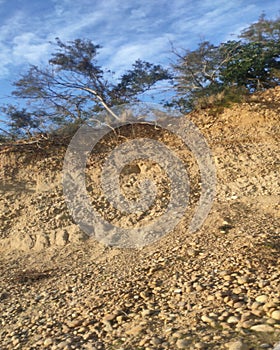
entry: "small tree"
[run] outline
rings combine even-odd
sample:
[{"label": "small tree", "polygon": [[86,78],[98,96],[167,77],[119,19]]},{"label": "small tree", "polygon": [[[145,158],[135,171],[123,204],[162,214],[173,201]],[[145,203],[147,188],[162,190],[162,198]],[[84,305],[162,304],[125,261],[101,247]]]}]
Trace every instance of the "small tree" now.
[{"label": "small tree", "polygon": [[258,21],[252,24],[247,28],[244,29],[239,36],[239,37],[243,39],[247,42],[261,43],[265,45],[272,44],[272,46],[278,45],[276,44],[280,42],[280,16],[273,20],[266,19],[265,13],[259,17]]},{"label": "small tree", "polygon": [[206,106],[215,103],[227,105],[228,101],[233,100],[237,100],[245,94],[277,86],[280,82],[280,18],[273,20],[266,20],[265,16],[261,16],[258,22],[251,25],[240,33],[240,40],[226,42],[216,46],[206,41],[199,44],[198,49],[191,51],[187,51],[181,56],[176,53],[178,60],[174,67],[176,96],[172,103],[183,110],[188,111],[202,105]]},{"label": "small tree", "polygon": [[31,136],[34,131],[41,131],[40,127],[43,127],[43,122],[42,117],[44,116],[44,112],[41,111],[40,117],[39,114],[35,116],[24,108],[20,109],[11,105],[7,105],[9,106],[2,107],[1,110],[6,116],[7,120],[6,124],[9,131],[3,129],[6,135],[10,135],[13,138],[21,137],[26,135]]},{"label": "small tree", "polygon": [[[279,83],[279,78],[275,75],[275,71],[280,69],[279,54],[274,53],[274,49],[271,50],[261,42],[251,42],[245,43],[239,42],[237,46],[237,42],[234,41],[221,45],[221,50],[229,51],[230,50],[234,52],[231,58],[224,67],[223,66],[220,72],[220,78],[224,86],[232,86],[245,87],[250,92],[252,92],[277,86]],[[233,46],[235,50],[232,50]]]},{"label": "small tree", "polygon": [[52,54],[47,67],[40,68],[36,66],[31,66],[28,72],[21,77],[14,85],[16,88],[12,94],[18,98],[25,99],[31,110],[32,115],[36,116],[38,111],[45,110],[47,121],[47,125],[61,125],[73,122],[80,123],[89,118],[89,116],[103,108],[105,108],[113,114],[110,107],[132,101],[137,101],[139,95],[150,89],[156,82],[170,77],[168,71],[160,66],[139,60],[133,65],[132,69],[120,77],[119,81],[109,80],[105,77],[112,76],[112,72],[108,70],[103,70],[98,64],[96,58],[98,51],[101,47],[92,43],[90,40],[85,40],[77,39],[68,43],[63,43],[58,37],[56,40],[57,50]]},{"label": "small tree", "polygon": [[188,110],[195,108],[197,102],[219,93],[223,90],[223,84],[220,73],[222,68],[230,61],[232,54],[231,50],[221,51],[220,46],[216,46],[207,41],[206,41],[199,44],[197,49],[192,51],[187,50],[183,56],[176,54],[179,58],[177,64],[173,66],[175,73],[175,80],[176,78],[175,88],[177,92],[178,99],[175,99],[174,104],[180,106],[180,108]]}]

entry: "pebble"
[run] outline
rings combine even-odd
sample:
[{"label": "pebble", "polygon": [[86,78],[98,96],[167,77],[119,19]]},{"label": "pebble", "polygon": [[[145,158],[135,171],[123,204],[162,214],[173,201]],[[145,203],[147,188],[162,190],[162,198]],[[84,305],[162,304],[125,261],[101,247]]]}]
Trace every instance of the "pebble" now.
[{"label": "pebble", "polygon": [[178,288],[179,289],[175,289],[174,292],[176,294],[182,294],[182,289]]},{"label": "pebble", "polygon": [[144,309],[143,311],[142,309],[141,315],[144,317],[149,316],[153,314],[153,310],[149,309]]},{"label": "pebble", "polygon": [[277,305],[273,302],[268,302],[263,305],[263,310],[267,312],[268,311],[271,309],[276,309],[277,307]]},{"label": "pebble", "polygon": [[[97,350],[100,349],[91,344],[85,344],[84,346],[85,350]],[[118,349],[121,350],[121,348]]]},{"label": "pebble", "polygon": [[74,321],[70,321],[66,322],[68,327],[71,328],[75,328],[80,326],[83,322],[82,320],[72,320]]},{"label": "pebble", "polygon": [[174,332],[172,335],[173,338],[179,338],[183,337],[183,334],[180,332]]},{"label": "pebble", "polygon": [[242,285],[246,284],[248,282],[249,278],[246,276],[242,276],[237,278],[237,282]]},{"label": "pebble", "polygon": [[162,339],[161,339],[157,337],[153,337],[151,340],[151,344],[156,346],[157,345],[163,344],[162,343]]},{"label": "pebble", "polygon": [[230,316],[227,320],[227,323],[231,324],[235,324],[239,322],[239,319],[238,318],[234,316]]},{"label": "pebble", "polygon": [[17,338],[14,338],[13,336],[12,341],[13,345],[15,346],[19,344],[20,342],[21,341]]},{"label": "pebble", "polygon": [[179,339],[178,341],[177,339],[176,345],[178,349],[189,349],[190,347],[190,341],[188,340],[183,339]]},{"label": "pebble", "polygon": [[255,321],[253,320],[245,320],[247,321],[242,321],[240,325],[242,328],[248,329],[252,327],[254,324],[255,326]]},{"label": "pebble", "polygon": [[272,318],[268,318],[266,321],[267,324],[272,325],[276,324],[277,321],[276,320]]},{"label": "pebble", "polygon": [[275,320],[280,321],[280,310],[276,310],[271,313],[271,318],[273,318]]},{"label": "pebble", "polygon": [[43,343],[44,346],[49,346],[53,344],[53,340],[50,338],[46,338]]},{"label": "pebble", "polygon": [[103,319],[102,320],[103,323],[107,323],[106,322],[114,320],[118,315],[115,313],[111,313],[113,314],[108,314],[104,315]]},{"label": "pebble", "polygon": [[258,324],[260,325],[255,325],[250,328],[252,331],[261,332],[266,332],[270,333],[275,331],[273,327],[269,325],[265,324]]},{"label": "pebble", "polygon": [[253,310],[257,310],[262,304],[261,303],[256,301],[257,302],[255,302],[251,305],[251,309]]},{"label": "pebble", "polygon": [[223,276],[224,280],[227,281],[232,281],[233,279],[233,278],[231,275],[227,275],[227,274]]},{"label": "pebble", "polygon": [[199,342],[194,344],[194,348],[200,350],[206,350],[208,346],[207,344],[202,342]]},{"label": "pebble", "polygon": [[61,342],[56,345],[57,349],[63,349],[63,350],[68,348],[69,344],[65,341],[63,341]]},{"label": "pebble", "polygon": [[202,315],[201,319],[202,319],[203,322],[208,323],[212,323],[213,321],[214,320],[206,315]]},{"label": "pebble", "polygon": [[231,291],[235,294],[237,294],[237,295],[242,293],[242,288],[241,287],[237,287],[235,288]]},{"label": "pebble", "polygon": [[135,336],[139,334],[139,332],[140,334],[143,328],[142,326],[135,326],[131,328],[126,331],[126,334]]},{"label": "pebble", "polygon": [[268,296],[266,295],[261,295],[255,298],[256,302],[263,304],[267,302],[268,300]]},{"label": "pebble", "polygon": [[226,344],[228,348],[228,350],[247,350],[250,348],[248,347],[241,341],[233,341],[235,342],[231,342],[227,344]]}]

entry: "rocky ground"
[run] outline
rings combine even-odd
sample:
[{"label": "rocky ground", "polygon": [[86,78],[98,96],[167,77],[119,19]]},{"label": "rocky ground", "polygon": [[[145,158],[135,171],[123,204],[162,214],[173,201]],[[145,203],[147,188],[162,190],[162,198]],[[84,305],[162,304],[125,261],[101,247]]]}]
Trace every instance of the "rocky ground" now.
[{"label": "rocky ground", "polygon": [[[1,194],[0,200],[1,246],[0,270],[0,349],[124,349],[128,350],[185,349],[215,349],[246,350],[275,349],[280,341],[279,194],[279,136],[280,88],[255,96],[247,104],[235,105],[221,113],[209,110],[187,116],[200,128],[212,151],[217,169],[217,192],[212,209],[201,229],[194,233],[188,232],[189,212],[174,230],[157,241],[140,249],[125,249],[109,247],[86,236],[73,221],[66,207],[61,187],[61,172],[66,145],[37,141],[24,145],[2,146],[0,154]],[[93,183],[99,178],[103,146],[94,155],[88,169],[88,190],[92,189],[93,206],[97,209],[102,207],[101,192],[93,190]],[[188,150],[183,150],[170,135],[160,135],[178,150],[180,157],[192,164]],[[196,192],[199,188],[195,164],[190,169],[193,187],[191,204],[197,204]],[[137,166],[133,165],[134,172],[126,172],[122,177],[123,187],[137,177]],[[168,197],[168,183],[160,176],[161,197]],[[166,203],[158,201],[150,215],[160,215]],[[148,176],[159,173],[157,165],[146,167]],[[103,210],[105,217],[110,218],[110,206]],[[125,219],[114,214],[112,219],[123,223]],[[133,217],[129,222],[133,225],[138,218]],[[134,188],[132,183],[129,194],[133,196]]]}]

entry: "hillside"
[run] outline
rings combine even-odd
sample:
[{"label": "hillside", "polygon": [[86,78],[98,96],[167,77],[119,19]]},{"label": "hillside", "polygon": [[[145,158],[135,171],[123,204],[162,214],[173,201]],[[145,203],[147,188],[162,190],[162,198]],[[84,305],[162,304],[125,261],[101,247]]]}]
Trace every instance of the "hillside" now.
[{"label": "hillside", "polygon": [[[196,164],[189,152],[173,136],[141,126],[136,130],[138,135],[157,138],[178,151],[179,157],[188,163],[192,189],[190,203],[191,209],[172,232],[155,242],[140,249],[125,249],[109,247],[90,238],[75,224],[66,207],[61,182],[63,160],[69,140],[59,138],[51,140],[35,139],[13,145],[2,145],[0,149],[0,260],[0,318],[2,325],[0,332],[0,349],[173,349],[211,349],[250,350],[273,349],[280,340],[280,258],[279,218],[280,208],[279,152],[280,140],[280,87],[253,96],[249,102],[227,108],[219,114],[207,109],[186,116],[197,125],[207,141],[214,157],[217,175],[216,194],[212,209],[203,226],[195,234],[188,231],[191,210],[196,205],[199,182]],[[137,217],[126,218],[119,216],[103,205],[101,192],[94,185],[98,180],[103,157],[115,144],[113,139],[106,139],[93,154],[87,168],[89,179],[88,188],[94,199],[94,206],[106,217],[126,225],[135,224]],[[137,178],[138,168],[142,169],[141,176],[155,178],[163,197],[168,197],[168,182],[155,164],[140,164],[132,166],[122,177],[123,187],[130,183],[133,176]],[[150,215],[161,215],[165,205],[159,201]],[[134,197],[134,186],[128,185],[129,194]],[[128,137],[128,128],[123,135]]]}]

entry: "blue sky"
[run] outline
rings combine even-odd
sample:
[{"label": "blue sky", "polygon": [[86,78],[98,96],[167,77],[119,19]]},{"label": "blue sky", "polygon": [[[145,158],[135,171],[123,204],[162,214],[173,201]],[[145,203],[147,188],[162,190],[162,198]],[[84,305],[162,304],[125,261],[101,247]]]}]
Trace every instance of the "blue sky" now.
[{"label": "blue sky", "polygon": [[104,46],[98,58],[101,65],[120,73],[130,66],[138,58],[165,65],[174,59],[171,50],[171,41],[176,49],[193,49],[200,40],[208,40],[217,43],[231,39],[245,27],[257,20],[261,13],[265,12],[270,19],[279,15],[280,6],[278,0],[255,1],[249,0],[157,0],[47,0],[43,1],[35,0],[0,0],[0,105],[8,101],[6,97],[11,92],[11,82],[17,80],[20,74],[25,72],[28,68],[28,64],[38,65],[47,63],[50,53],[54,48],[48,43],[58,37],[63,41],[67,41],[79,38],[91,39],[94,43]]}]

